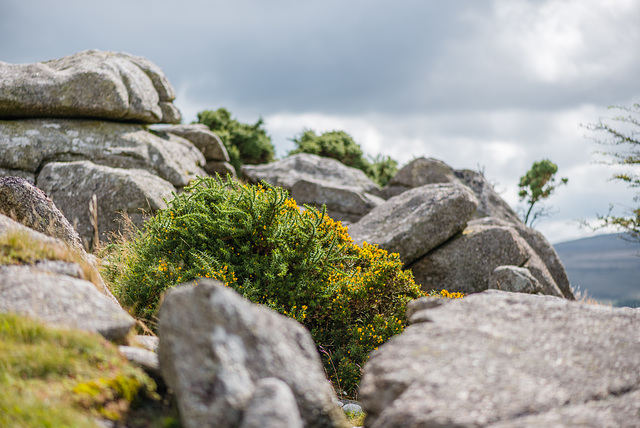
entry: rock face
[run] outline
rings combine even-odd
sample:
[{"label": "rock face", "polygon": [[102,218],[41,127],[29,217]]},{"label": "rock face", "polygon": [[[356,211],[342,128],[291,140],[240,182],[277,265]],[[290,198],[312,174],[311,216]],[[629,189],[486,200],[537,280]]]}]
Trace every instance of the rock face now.
[{"label": "rock face", "polygon": [[61,239],[69,245],[79,250],[83,248],[78,234],[65,217],[58,209],[53,202],[45,193],[23,178],[13,177],[0,178],[0,213],[20,222],[30,228],[52,237]]},{"label": "rock face", "polygon": [[[439,160],[419,158],[402,168],[384,189],[378,193],[389,199],[351,226],[349,232],[356,242],[366,241],[400,254],[403,261],[412,271],[416,280],[425,290],[440,289],[468,293],[478,292],[489,288],[489,278],[494,270],[501,266],[514,266],[528,269],[539,285],[525,288],[532,291],[574,299],[574,295],[564,268],[554,249],[540,233],[525,226],[518,217],[493,189],[481,173],[465,170],[455,170]],[[455,205],[445,208],[446,204],[451,202],[448,198],[427,200],[420,205],[406,195],[431,186],[457,186],[473,196],[474,205],[470,213],[470,204],[463,209]],[[441,210],[448,210],[445,216]],[[428,211],[433,213],[426,217]]]},{"label": "rock face", "polygon": [[360,397],[367,416],[365,425],[370,427],[447,426],[464,427],[533,427],[544,426],[631,427],[638,426],[640,411],[640,341],[637,333],[640,328],[640,311],[627,308],[614,308],[590,305],[553,297],[490,290],[455,300],[420,299],[410,304],[407,313],[412,324],[401,334],[380,347],[365,365]]},{"label": "rock face", "polygon": [[91,118],[148,123],[180,123],[180,113],[172,104],[175,94],[173,88],[164,74],[157,66],[146,59],[123,53],[105,52],[92,50],[78,53],[64,58],[33,64],[11,64],[0,62],[0,118],[16,119],[30,117],[62,117]]},{"label": "rock face", "polygon": [[202,153],[207,163],[203,167],[207,174],[212,175],[218,174],[224,177],[228,174],[235,178],[236,174],[235,168],[229,163],[230,159],[226,149],[220,138],[214,133],[204,124],[191,124],[187,125],[175,125],[161,128],[157,132],[172,134],[185,139],[194,144]]},{"label": "rock face", "polygon": [[406,263],[418,259],[453,236],[462,231],[477,207],[477,201],[473,193],[464,185],[448,184],[430,184],[408,190],[379,205],[356,223],[350,226],[349,232],[356,243],[361,244],[365,241],[378,244],[382,248],[390,252],[399,253],[401,260]]},{"label": "rock face", "polygon": [[40,173],[37,184],[43,190],[63,209],[65,216],[73,222],[86,243],[87,248],[92,248],[95,233],[89,208],[93,195],[101,195],[96,197],[97,207],[97,224],[100,241],[109,241],[108,233],[119,229],[118,215],[114,210],[127,215],[136,226],[141,227],[144,221],[144,212],[150,213],[167,206],[163,198],[170,199],[175,189],[169,182],[144,170],[113,168],[96,164],[86,161],[76,162],[55,162],[47,164]]},{"label": "rock face", "polygon": [[200,150],[207,161],[222,161],[229,162],[230,160],[226,148],[218,136],[214,133],[204,124],[191,124],[187,125],[175,125],[162,128],[160,131],[173,134],[183,138],[191,142]]},{"label": "rock face", "polygon": [[135,323],[134,319],[108,297],[98,291],[93,283],[64,275],[46,272],[29,266],[0,266],[0,312],[14,312],[32,317],[54,325],[83,330],[98,332],[108,339],[116,341],[123,340]]},{"label": "rock face", "polygon": [[539,282],[531,273],[528,269],[515,266],[500,266],[493,271],[489,279],[488,289],[494,289],[506,291],[535,294],[544,292]]},{"label": "rock face", "polygon": [[257,381],[253,395],[243,416],[240,428],[279,428],[283,427],[294,428],[302,428],[303,424],[294,395],[286,383],[276,378],[265,378]]},{"label": "rock face", "polygon": [[471,221],[462,233],[409,266],[413,271],[416,282],[428,289],[440,289],[453,290],[465,293],[475,293],[488,289],[489,279],[493,271],[500,266],[511,265],[528,268],[541,285],[543,293],[558,296],[563,296],[544,264],[514,227],[495,225],[485,219]]},{"label": "rock face", "polygon": [[[102,240],[118,227],[119,212],[133,213],[134,223],[141,224],[140,208],[150,213],[164,205],[163,199],[187,186],[195,177],[208,175],[205,169],[235,173],[228,163],[228,155],[217,136],[198,125],[183,125],[155,130],[148,129],[147,124],[180,122],[180,113],[172,104],[175,94],[167,78],[159,68],[148,60],[122,53],[86,51],[65,58],[36,64],[13,65],[0,62],[0,120],[0,130],[0,177],[12,176],[21,177],[41,188],[55,191],[49,195],[71,221],[77,220],[81,240],[89,249],[94,238],[94,230],[88,222],[92,216],[88,203],[95,194],[99,204],[99,233]],[[74,180],[71,174],[83,175],[88,181]],[[76,162],[85,162],[81,174]],[[91,173],[99,171],[101,183]],[[120,187],[107,188],[107,184]]]},{"label": "rock face", "polygon": [[[249,403],[256,394],[264,394],[264,379],[275,378],[284,383],[293,394],[305,427],[338,427],[347,424],[341,410],[331,402],[334,395],[325,377],[318,353],[308,332],[298,323],[263,307],[253,305],[217,281],[201,279],[198,284],[189,284],[172,289],[166,295],[159,314],[159,350],[160,366],[164,379],[176,394],[184,427],[239,426],[244,416],[249,427],[256,409],[248,410]],[[288,395],[281,384],[277,387],[281,395]]]},{"label": "rock face", "polygon": [[378,186],[364,174],[361,170],[349,167],[334,159],[321,157],[316,155],[302,153],[290,156],[282,160],[263,165],[243,165],[242,172],[250,181],[256,183],[263,180],[273,185],[282,187],[291,191],[292,197],[300,204],[307,204],[319,207],[323,204],[327,205],[328,215],[337,220],[353,222],[357,220],[384,200],[375,195],[379,190]]},{"label": "rock face", "polygon": [[147,130],[142,125],[95,121],[55,119],[33,119],[20,121],[0,121],[0,166],[9,170],[18,170],[38,175],[41,169],[49,162],[66,162],[84,160],[114,168],[133,169],[144,169],[162,178],[178,188],[186,186],[195,176],[206,174],[201,167],[205,165],[205,159],[201,152],[185,139],[169,134],[157,135]]}]

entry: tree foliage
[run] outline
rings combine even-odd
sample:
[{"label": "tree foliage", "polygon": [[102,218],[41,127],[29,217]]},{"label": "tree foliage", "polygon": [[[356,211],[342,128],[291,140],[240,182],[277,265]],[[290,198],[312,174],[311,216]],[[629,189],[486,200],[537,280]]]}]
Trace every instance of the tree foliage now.
[{"label": "tree foliage", "polygon": [[[609,109],[617,110],[619,114],[607,120],[601,120],[594,124],[586,125],[586,128],[598,135],[593,139],[601,145],[613,146],[613,150],[599,153],[610,159],[610,164],[629,166],[629,171],[615,174],[612,178],[626,183],[632,188],[640,188],[640,176],[639,172],[640,162],[640,102],[629,107],[621,106],[610,106]],[[612,215],[610,210],[608,215],[599,217],[601,221],[601,227],[613,226],[627,233],[634,239],[640,241],[640,206],[631,209],[630,215],[624,217]],[[640,202],[640,192],[633,198],[635,202]]]},{"label": "tree foliage", "polygon": [[197,114],[198,122],[204,124],[220,137],[228,152],[232,164],[238,173],[240,168],[243,164],[258,164],[267,163],[273,160],[275,152],[270,138],[263,127],[263,121],[261,117],[254,125],[241,123],[231,117],[231,113],[226,108],[220,108],[216,111],[208,110],[203,111]]},{"label": "tree foliage", "polygon": [[292,139],[296,146],[294,150],[290,151],[289,155],[300,153],[307,153],[335,159],[348,166],[362,170],[368,176],[374,181],[382,186],[386,185],[397,171],[397,162],[388,156],[378,156],[370,161],[365,158],[361,148],[348,133],[338,130],[328,132],[318,135],[312,130],[306,130],[302,131],[301,135]]},{"label": "tree foliage", "polygon": [[527,206],[523,219],[524,223],[531,227],[536,220],[542,216],[547,215],[547,212],[543,209],[533,210],[535,205],[542,200],[548,198],[555,190],[557,186],[568,183],[568,178],[561,178],[560,182],[556,182],[555,174],[557,173],[558,169],[557,165],[547,159],[542,160],[534,163],[531,169],[525,175],[520,178],[519,187],[519,196],[521,201],[526,200]]}]

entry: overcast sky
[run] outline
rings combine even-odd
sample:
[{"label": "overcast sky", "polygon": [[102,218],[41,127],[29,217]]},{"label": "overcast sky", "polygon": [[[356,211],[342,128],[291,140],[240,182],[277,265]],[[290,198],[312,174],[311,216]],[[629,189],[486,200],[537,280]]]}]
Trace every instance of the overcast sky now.
[{"label": "overcast sky", "polygon": [[596,163],[595,151],[603,149],[588,138],[588,131],[580,126],[612,115],[608,105],[630,105],[640,99],[640,0],[506,0],[398,1],[364,0],[321,1],[257,0],[213,1],[113,0],[105,2],[58,0],[0,0],[0,60],[12,63],[36,62],[57,58],[88,49],[122,51],[149,58],[163,69],[177,91],[176,105],[182,110],[185,122],[192,122],[200,110],[227,107],[240,121],[253,122],[262,116],[280,158],[294,147],[289,140],[306,128],[322,132],[340,128],[350,133],[369,155],[386,154],[404,164],[417,156],[435,157],[458,169],[481,169],[507,202],[518,208],[517,183],[534,162],[548,157],[559,166],[558,176],[569,178],[569,185],[561,188],[547,201],[556,213],[535,225],[553,243],[591,235],[591,231],[577,227],[579,219],[590,220],[608,211],[610,203],[618,204],[618,210],[633,206],[633,190],[608,179],[616,169]]}]

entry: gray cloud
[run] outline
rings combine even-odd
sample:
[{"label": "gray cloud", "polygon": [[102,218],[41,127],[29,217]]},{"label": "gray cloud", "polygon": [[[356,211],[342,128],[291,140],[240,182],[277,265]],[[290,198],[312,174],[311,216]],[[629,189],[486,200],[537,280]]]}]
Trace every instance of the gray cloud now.
[{"label": "gray cloud", "polygon": [[577,217],[589,218],[606,211],[609,200],[630,204],[633,192],[607,182],[611,170],[592,164],[594,147],[578,126],[606,114],[606,105],[631,103],[640,99],[640,26],[640,3],[632,1],[610,3],[593,0],[509,0],[444,2],[420,0],[391,2],[379,0],[304,2],[290,0],[184,1],[114,0],[106,3],[77,0],[0,0],[0,60],[14,63],[35,62],[64,56],[86,49],[123,51],[149,58],[163,69],[179,93],[176,102],[187,120],[193,120],[197,111],[225,106],[244,122],[264,117],[280,156],[292,147],[288,140],[305,126],[321,130],[343,128],[355,136],[369,154],[383,153],[405,162],[418,155],[439,157],[458,169],[485,166],[487,175],[505,190],[504,197],[513,204],[517,203],[517,180],[535,161],[547,156],[559,165],[561,174],[570,175],[570,185],[557,193],[551,202],[561,211],[541,228],[555,241],[585,234],[565,222]]}]

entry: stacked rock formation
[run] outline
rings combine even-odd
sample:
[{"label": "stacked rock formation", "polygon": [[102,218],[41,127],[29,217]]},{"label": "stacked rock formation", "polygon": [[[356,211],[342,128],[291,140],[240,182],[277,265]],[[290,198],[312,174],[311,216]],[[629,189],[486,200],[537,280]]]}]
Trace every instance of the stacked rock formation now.
[{"label": "stacked rock formation", "polygon": [[165,206],[164,199],[179,191],[198,175],[206,175],[204,167],[218,161],[217,171],[232,172],[225,164],[229,159],[224,147],[213,133],[194,125],[154,130],[148,129],[147,124],[180,122],[180,113],[172,103],[176,93],[164,74],[156,65],[146,59],[122,53],[86,51],[65,58],[41,63],[16,65],[0,62],[0,176],[16,176],[25,178],[47,193],[77,229],[86,247],[91,248],[96,236],[101,240],[108,239],[108,233],[118,229],[118,213],[127,214],[136,225],[141,225],[145,215]]},{"label": "stacked rock formation", "polygon": [[412,270],[416,280],[425,290],[442,289],[467,293],[477,292],[490,288],[531,293],[541,293],[573,299],[574,295],[564,268],[555,250],[540,233],[525,226],[518,217],[481,174],[470,170],[456,170],[436,159],[418,158],[400,170],[387,186],[381,189],[359,170],[345,166],[337,161],[308,154],[298,154],[272,164],[243,167],[243,173],[254,183],[262,180],[288,189],[299,204],[326,205],[328,214],[335,219],[349,222],[349,232],[357,243],[367,242],[377,244],[388,251],[399,253],[406,267]]}]

